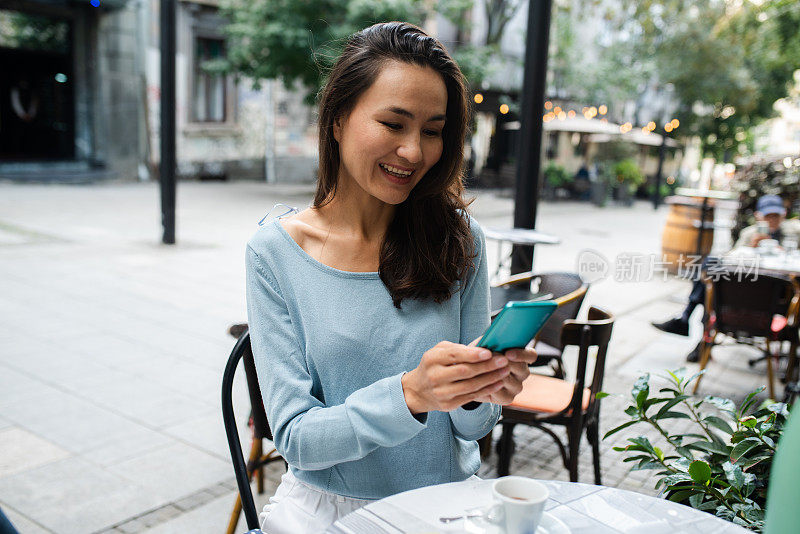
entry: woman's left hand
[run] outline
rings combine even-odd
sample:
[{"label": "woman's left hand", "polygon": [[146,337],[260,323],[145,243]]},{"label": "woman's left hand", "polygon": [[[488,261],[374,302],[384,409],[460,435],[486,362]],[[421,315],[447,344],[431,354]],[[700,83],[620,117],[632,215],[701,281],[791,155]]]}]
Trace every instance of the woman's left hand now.
[{"label": "woman's left hand", "polygon": [[537,355],[536,351],[532,349],[509,349],[504,354],[498,353],[494,353],[494,357],[504,355],[508,360],[508,365],[511,371],[503,380],[504,386],[494,393],[486,396],[474,399],[478,402],[489,402],[502,405],[506,405],[511,404],[516,396],[522,389],[522,383],[530,374],[529,365],[536,361]]}]

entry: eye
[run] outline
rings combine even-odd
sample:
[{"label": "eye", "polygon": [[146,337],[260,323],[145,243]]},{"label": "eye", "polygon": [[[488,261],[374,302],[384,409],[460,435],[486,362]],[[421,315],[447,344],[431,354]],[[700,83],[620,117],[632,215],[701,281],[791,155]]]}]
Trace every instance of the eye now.
[{"label": "eye", "polygon": [[396,131],[401,129],[403,127],[399,124],[380,121],[378,121],[382,124],[391,130],[392,130]]},{"label": "eye", "polygon": [[441,131],[439,130],[432,130],[428,129],[423,131],[423,132],[426,136],[433,137],[437,137],[441,136]]}]

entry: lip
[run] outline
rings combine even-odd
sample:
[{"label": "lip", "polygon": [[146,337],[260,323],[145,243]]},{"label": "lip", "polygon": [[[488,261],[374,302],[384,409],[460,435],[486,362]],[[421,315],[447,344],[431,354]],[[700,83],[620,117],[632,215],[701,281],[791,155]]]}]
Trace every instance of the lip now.
[{"label": "lip", "polygon": [[[395,184],[402,185],[406,185],[410,183],[412,179],[413,174],[405,178],[399,178],[390,174],[379,165],[378,166],[380,172],[391,182]],[[409,169],[393,165],[391,166],[399,168],[406,170],[414,171],[414,169]]]}]

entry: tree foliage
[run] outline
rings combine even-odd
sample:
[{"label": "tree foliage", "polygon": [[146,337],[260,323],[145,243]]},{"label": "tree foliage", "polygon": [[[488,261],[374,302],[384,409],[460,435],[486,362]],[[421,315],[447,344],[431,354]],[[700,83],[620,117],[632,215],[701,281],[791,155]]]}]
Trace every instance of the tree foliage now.
[{"label": "tree foliage", "polygon": [[636,100],[648,86],[673,87],[677,103],[675,114],[681,123],[680,135],[700,135],[705,154],[726,160],[746,150],[749,130],[759,122],[774,115],[773,102],[787,94],[794,70],[800,67],[800,3],[796,0],[781,0],[760,3],[719,0],[690,1],[686,0],[624,0],[606,7],[605,16],[617,36],[600,55],[601,59],[594,71],[600,85],[587,87],[594,96],[620,98],[619,87],[607,77],[623,82],[631,100]]},{"label": "tree foliage", "polygon": [[307,90],[306,101],[311,104],[326,75],[343,48],[346,38],[353,33],[376,22],[400,20],[421,24],[424,12],[422,0],[223,0],[220,11],[230,22],[226,28],[228,52],[227,60],[221,68],[238,76],[245,76],[255,80],[280,79],[288,88],[298,83]]}]

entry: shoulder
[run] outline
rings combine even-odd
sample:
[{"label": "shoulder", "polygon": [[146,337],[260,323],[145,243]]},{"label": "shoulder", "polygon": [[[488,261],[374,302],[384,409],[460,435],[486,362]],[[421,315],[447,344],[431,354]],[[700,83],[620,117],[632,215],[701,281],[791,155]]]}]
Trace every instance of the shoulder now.
[{"label": "shoulder", "polygon": [[259,256],[267,256],[279,250],[287,244],[285,236],[281,230],[279,219],[275,219],[259,227],[247,242],[248,253],[252,252]]},{"label": "shoulder", "polygon": [[476,243],[480,242],[484,240],[484,234],[482,229],[480,225],[474,217],[470,213],[465,210],[457,210],[458,215],[466,220],[468,224],[471,233]]},{"label": "shoulder", "polygon": [[794,233],[800,233],[800,219],[787,219],[781,223],[781,227],[783,231],[788,231]]}]

